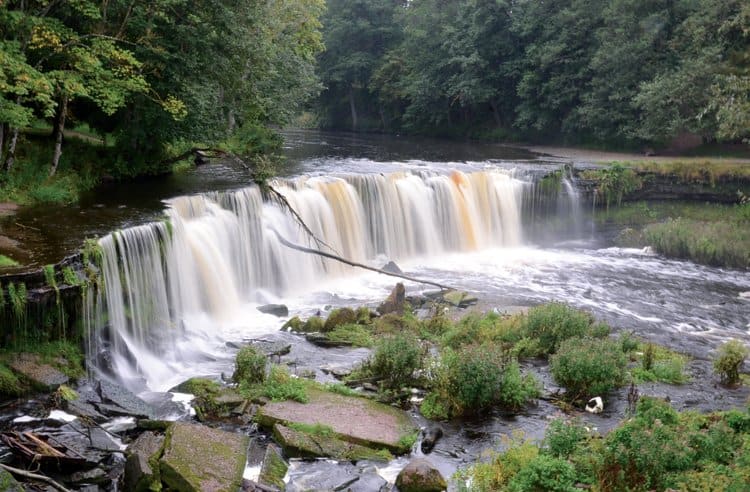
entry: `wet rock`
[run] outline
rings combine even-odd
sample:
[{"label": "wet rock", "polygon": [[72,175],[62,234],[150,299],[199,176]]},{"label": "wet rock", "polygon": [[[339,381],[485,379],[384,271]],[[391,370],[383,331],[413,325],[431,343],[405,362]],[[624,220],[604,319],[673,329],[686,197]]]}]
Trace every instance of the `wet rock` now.
[{"label": "wet rock", "polygon": [[241,486],[248,445],[248,437],[241,434],[227,432],[205,426],[179,422],[175,422],[168,431],[164,454],[160,462],[161,481],[169,488],[183,492],[196,492],[208,490],[219,492],[234,492]]},{"label": "wet rock", "polygon": [[392,313],[403,314],[405,302],[405,288],[403,284],[398,282],[386,300],[377,308],[377,312],[381,315]]},{"label": "wet rock", "polygon": [[396,274],[403,275],[404,273],[396,263],[392,261],[387,262],[384,266],[380,269],[387,272]]},{"label": "wet rock", "polygon": [[443,431],[441,427],[437,426],[433,426],[428,428],[423,431],[423,438],[421,444],[421,449],[423,453],[428,454],[432,451],[434,447],[437,442],[443,435]]},{"label": "wet rock", "polygon": [[290,465],[284,459],[278,446],[269,443],[265,454],[258,479],[258,483],[262,485],[274,487],[280,490],[285,488],[284,478]]},{"label": "wet rock", "polygon": [[144,432],[128,447],[127,452],[128,457],[125,465],[124,486],[124,492],[144,492],[149,489],[152,484],[160,483],[158,466],[151,466],[156,464],[163,447],[164,441],[164,437],[158,435],[153,432]]},{"label": "wet rock", "polygon": [[478,302],[478,299],[474,296],[462,291],[457,291],[448,291],[442,295],[442,300],[456,307],[465,308]]},{"label": "wet rock", "polygon": [[585,408],[586,411],[593,414],[598,414],[603,411],[604,407],[603,399],[600,397],[596,397],[589,400]]},{"label": "wet rock", "polygon": [[352,308],[337,308],[331,312],[325,322],[323,329],[324,332],[329,332],[342,325],[356,323],[357,321],[357,317],[356,313]]},{"label": "wet rock", "polygon": [[99,407],[100,412],[117,415],[132,416],[138,418],[147,418],[152,419],[155,415],[153,408],[144,401],[123,387],[107,381],[103,380],[98,383],[97,388],[103,402]]},{"label": "wet rock", "polygon": [[70,476],[69,483],[76,484],[105,484],[110,480],[106,471],[99,467],[95,467],[95,468],[85,471],[75,473]]},{"label": "wet rock", "polygon": [[101,414],[93,405],[82,400],[79,395],[79,399],[65,402],[65,410],[71,414],[80,417],[91,419],[99,423],[106,421],[107,417]]},{"label": "wet rock", "polygon": [[251,345],[256,348],[262,353],[268,357],[280,357],[289,354],[291,350],[291,344],[287,342],[270,340],[257,339],[249,341]]},{"label": "wet rock", "polygon": [[342,379],[352,373],[352,367],[341,366],[329,364],[320,367],[321,371],[326,374],[332,375],[338,379]]},{"label": "wet rock", "polygon": [[43,391],[55,391],[60,385],[69,383],[69,378],[64,374],[50,365],[42,362],[36,354],[19,354],[8,364],[12,370],[27,380],[36,388]]},{"label": "wet rock", "polygon": [[374,466],[368,466],[354,465],[350,463],[339,463],[328,461],[315,461],[317,462],[302,463],[299,469],[290,471],[289,482],[286,488],[286,492],[328,491],[366,492],[377,492],[387,486],[387,481],[378,475]]},{"label": "wet rock", "polygon": [[24,489],[18,481],[16,481],[12,474],[3,469],[0,469],[0,490],[7,492],[24,492]]},{"label": "wet rock", "polygon": [[297,430],[276,423],[273,428],[273,434],[275,439],[283,448],[286,455],[290,457],[301,458],[315,458],[319,457],[350,461],[387,459],[388,454],[378,454],[378,450],[349,442],[339,438],[327,428],[310,426],[308,430]]},{"label": "wet rock", "polygon": [[311,333],[306,335],[305,334],[305,339],[309,342],[319,347],[326,348],[334,348],[351,346],[352,344],[350,342],[343,340],[332,340],[324,333]]},{"label": "wet rock", "polygon": [[445,479],[437,469],[427,460],[421,458],[417,458],[410,461],[407,465],[399,474],[396,480],[396,485],[400,492],[440,492],[447,489],[447,484]]},{"label": "wet rock", "polygon": [[338,437],[347,441],[377,449],[384,448],[398,454],[408,452],[410,446],[405,445],[408,437],[414,435],[417,430],[408,414],[398,409],[363,398],[342,395],[315,389],[308,390],[309,402],[304,404],[292,401],[272,402],[259,409],[256,419],[260,425],[270,429],[277,423],[284,425],[323,426],[329,428]]},{"label": "wet rock", "polygon": [[270,314],[279,317],[285,317],[289,315],[289,311],[287,306],[282,304],[269,304],[257,307],[257,310],[261,312],[266,314]]}]

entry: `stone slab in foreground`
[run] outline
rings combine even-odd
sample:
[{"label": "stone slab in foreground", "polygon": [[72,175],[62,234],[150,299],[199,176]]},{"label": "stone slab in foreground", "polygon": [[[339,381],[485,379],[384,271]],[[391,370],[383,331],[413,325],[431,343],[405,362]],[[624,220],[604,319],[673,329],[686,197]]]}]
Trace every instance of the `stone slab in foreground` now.
[{"label": "stone slab in foreground", "polygon": [[371,448],[380,449],[384,448],[394,453],[401,454],[409,451],[410,443],[409,437],[414,435],[417,430],[408,414],[398,409],[363,398],[346,396],[320,390],[311,389],[308,394],[309,402],[305,404],[291,401],[269,403],[260,409],[256,418],[261,425],[270,429],[276,424],[294,427],[299,425],[322,426],[330,428],[337,438]]},{"label": "stone slab in foreground", "polygon": [[169,489],[184,492],[236,492],[241,484],[249,441],[248,437],[241,434],[227,432],[200,425],[178,422],[174,422],[167,434],[165,450],[160,463],[161,480]]}]

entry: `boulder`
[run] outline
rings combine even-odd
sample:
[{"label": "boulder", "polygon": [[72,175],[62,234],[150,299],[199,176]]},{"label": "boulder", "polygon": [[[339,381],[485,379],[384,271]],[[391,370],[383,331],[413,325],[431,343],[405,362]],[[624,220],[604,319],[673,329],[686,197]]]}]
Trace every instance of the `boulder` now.
[{"label": "boulder", "polygon": [[17,355],[10,363],[9,365],[12,370],[27,380],[36,388],[43,391],[55,391],[60,385],[69,383],[69,378],[59,370],[46,363],[41,362],[39,356],[35,354],[22,353]]},{"label": "boulder", "polygon": [[391,458],[390,453],[349,442],[339,438],[329,429],[324,427],[304,426],[294,429],[278,424],[273,426],[273,434],[275,439],[283,448],[286,455],[290,457],[301,458],[328,458],[345,461],[374,460],[386,461]]},{"label": "boulder", "polygon": [[145,492],[149,490],[152,484],[160,483],[159,474],[158,460],[162,451],[164,442],[164,437],[151,432],[144,432],[127,449],[127,459],[125,467],[124,484],[124,492]]},{"label": "boulder", "polygon": [[181,422],[175,422],[167,432],[166,443],[163,456],[160,461],[160,470],[162,482],[170,489],[185,492],[211,491],[216,492],[236,492],[241,485],[249,441],[248,437],[239,433],[232,433],[199,425]]},{"label": "boulder", "polygon": [[275,424],[297,428],[301,426],[315,426],[328,428],[339,439],[378,450],[385,449],[397,454],[402,454],[408,452],[417,430],[408,414],[401,410],[360,397],[346,396],[312,388],[308,392],[309,402],[304,404],[295,401],[271,402],[259,409],[256,418],[259,424],[269,429],[273,428]]},{"label": "boulder", "polygon": [[269,304],[257,307],[257,310],[261,312],[266,314],[270,314],[279,317],[285,317],[289,315],[289,311],[287,306],[282,304]]},{"label": "boulder", "polygon": [[323,331],[328,332],[332,331],[337,327],[346,324],[357,323],[357,317],[356,313],[352,308],[342,308],[334,309],[329,315],[324,324]]},{"label": "boulder", "polygon": [[474,296],[471,295],[466,292],[453,290],[445,293],[442,296],[443,301],[456,307],[465,308],[478,302],[478,299]]},{"label": "boulder", "polygon": [[286,475],[289,465],[284,459],[278,446],[269,443],[262,464],[258,480],[259,484],[266,486],[274,487],[280,490],[284,490],[285,486],[284,479]]},{"label": "boulder", "polygon": [[403,275],[404,273],[396,263],[392,261],[390,261],[384,265],[381,269],[382,270],[389,273],[395,273],[393,274]]},{"label": "boulder", "polygon": [[396,482],[399,492],[440,492],[447,489],[447,484],[445,479],[439,471],[428,461],[422,458],[415,458],[409,462],[405,468],[401,471],[397,477]]},{"label": "boulder", "polygon": [[378,306],[377,311],[380,315],[383,315],[391,313],[403,314],[405,303],[405,288],[403,284],[398,282],[386,300]]},{"label": "boulder", "polygon": [[98,405],[99,411],[103,413],[108,414],[131,416],[138,418],[147,418],[152,419],[155,415],[154,409],[143,400],[125,388],[119,385],[102,379],[98,384],[97,388],[98,392],[104,402]]}]

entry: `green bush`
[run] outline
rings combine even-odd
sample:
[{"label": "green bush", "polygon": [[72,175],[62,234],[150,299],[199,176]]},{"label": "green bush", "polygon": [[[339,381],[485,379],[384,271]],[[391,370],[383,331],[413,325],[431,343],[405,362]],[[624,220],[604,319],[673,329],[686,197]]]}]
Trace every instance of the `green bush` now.
[{"label": "green bush", "polygon": [[512,492],[544,491],[549,492],[576,492],[580,490],[575,487],[577,482],[575,468],[565,460],[545,455],[538,455],[519,471],[510,481],[507,489]]},{"label": "green bush", "polygon": [[357,320],[357,313],[351,308],[346,307],[344,308],[339,308],[332,310],[324,324],[324,329],[321,331],[329,332],[342,325],[347,324],[356,324]]},{"label": "green bush", "polygon": [[544,443],[549,454],[558,458],[567,458],[574,454],[588,439],[589,433],[587,429],[578,421],[572,422],[568,422],[562,419],[555,419],[550,424],[547,430]]},{"label": "green bush", "polygon": [[433,394],[434,402],[439,402],[448,415],[453,417],[468,414],[475,414],[494,405],[501,405],[514,409],[520,408],[530,399],[537,396],[539,392],[539,386],[533,376],[522,377],[517,362],[510,360],[498,345],[485,344],[466,346],[456,350],[445,348],[436,371]]},{"label": "green bush", "polygon": [[461,491],[482,492],[494,492],[502,490],[508,490],[510,482],[525,468],[539,456],[539,448],[530,442],[523,440],[519,435],[515,435],[511,438],[502,438],[507,451],[495,455],[490,463],[477,463],[465,470],[460,471],[457,475],[458,479],[470,482],[470,487],[462,486]]},{"label": "green bush", "polygon": [[[525,319],[523,330],[525,337],[538,340],[541,352],[545,354],[552,354],[556,352],[563,341],[575,337],[582,337],[593,334],[594,320],[590,313],[584,312],[560,303],[551,303],[539,306],[530,309]],[[601,337],[602,331],[601,326],[596,328],[597,335]]]},{"label": "green bush", "polygon": [[568,396],[573,400],[605,394],[610,390],[620,386],[624,383],[627,360],[618,342],[608,339],[572,338],[562,342],[558,351],[550,360],[550,368],[555,381],[566,388]]},{"label": "green bush", "polygon": [[427,395],[421,405],[420,411],[424,417],[433,420],[443,420],[449,418],[450,416],[448,409],[443,403],[440,395],[434,392]]},{"label": "green bush", "polygon": [[337,342],[359,347],[372,347],[375,341],[371,333],[366,327],[361,325],[348,323],[337,326],[331,331],[326,334],[327,339],[333,342]]},{"label": "green bush", "polygon": [[723,383],[729,385],[733,385],[740,382],[739,371],[749,353],[747,348],[744,343],[738,340],[730,340],[724,344],[719,348],[718,355],[713,364],[715,370],[720,376]]},{"label": "green bush", "polygon": [[424,351],[418,339],[412,333],[406,332],[386,337],[378,341],[375,352],[366,365],[372,376],[380,380],[386,389],[398,389],[412,383],[415,372],[423,367]]},{"label": "green bush", "polygon": [[9,368],[2,364],[0,364],[0,395],[9,396],[19,396],[23,391],[21,383],[17,377]]},{"label": "green bush", "polygon": [[236,357],[236,365],[232,378],[234,382],[239,383],[256,384],[261,383],[265,380],[266,374],[266,369],[267,357],[253,346],[246,346],[240,349]]},{"label": "green bush", "polygon": [[307,392],[307,387],[304,381],[298,378],[292,377],[286,369],[280,366],[273,365],[268,377],[262,387],[262,395],[274,401],[278,401],[293,400],[302,403],[307,403],[308,399]]}]

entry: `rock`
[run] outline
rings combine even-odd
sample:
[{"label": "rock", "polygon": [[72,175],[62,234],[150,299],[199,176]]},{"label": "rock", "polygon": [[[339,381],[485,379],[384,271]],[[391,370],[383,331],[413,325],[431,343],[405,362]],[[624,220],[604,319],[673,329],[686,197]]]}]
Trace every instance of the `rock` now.
[{"label": "rock", "polygon": [[423,438],[421,444],[421,449],[423,453],[428,454],[432,451],[434,447],[437,442],[443,435],[443,431],[441,427],[437,426],[433,426],[423,430]]},{"label": "rock", "polygon": [[153,408],[144,401],[123,387],[105,380],[98,382],[98,391],[104,403],[99,405],[99,411],[104,413],[153,419],[155,415]]},{"label": "rock", "polygon": [[456,307],[465,308],[478,302],[477,298],[465,292],[456,290],[445,292],[442,296],[442,300]]},{"label": "rock", "polygon": [[396,263],[392,261],[390,261],[380,269],[389,273],[393,273],[401,275],[404,273]]},{"label": "rock", "polygon": [[257,339],[253,340],[250,340],[250,344],[268,357],[280,357],[289,354],[291,350],[291,344],[287,342],[270,340]]},{"label": "rock", "polygon": [[321,371],[326,374],[332,375],[338,379],[342,379],[347,376],[351,374],[353,369],[349,366],[343,366],[331,364],[327,364],[329,365],[320,366]]},{"label": "rock", "polygon": [[38,355],[33,354],[23,353],[17,355],[9,364],[10,368],[28,381],[36,388],[43,391],[55,391],[60,385],[69,383],[69,378],[61,372],[48,364],[42,363]]},{"label": "rock", "polygon": [[386,300],[378,306],[377,311],[380,315],[383,315],[391,313],[403,314],[405,302],[405,288],[403,283],[398,282]]},{"label": "rock", "polygon": [[259,475],[258,481],[261,485],[270,486],[282,490],[285,488],[284,478],[289,467],[287,462],[284,459],[278,446],[272,444],[268,444]]},{"label": "rock", "polygon": [[390,455],[375,449],[346,441],[337,437],[333,432],[323,427],[310,426],[310,430],[297,430],[276,423],[273,428],[274,439],[282,446],[287,456],[297,458],[328,458],[347,461],[372,460],[387,460]]},{"label": "rock", "polygon": [[257,307],[257,310],[261,312],[266,314],[270,314],[274,315],[278,317],[285,317],[289,315],[289,311],[287,306],[282,304],[268,304],[261,306]]},{"label": "rock", "polygon": [[16,481],[12,474],[3,469],[0,469],[0,490],[7,492],[24,492],[24,489],[18,481]]},{"label": "rock", "polygon": [[590,399],[585,408],[586,411],[593,414],[598,414],[602,412],[604,408],[604,404],[601,397],[597,397]]},{"label": "rock", "polygon": [[311,333],[306,335],[305,334],[305,339],[309,342],[319,347],[326,348],[334,348],[350,346],[353,345],[349,342],[344,340],[332,340],[324,333]]},{"label": "rock", "polygon": [[344,462],[333,462],[325,460],[299,463],[290,474],[286,492],[329,491],[368,492],[377,492],[387,485],[387,481],[377,474],[377,469],[371,465],[362,466]]},{"label": "rock", "polygon": [[109,478],[107,472],[103,469],[99,467],[95,467],[95,468],[85,471],[73,473],[67,481],[68,482],[76,484],[104,484],[108,482]]},{"label": "rock", "polygon": [[445,479],[438,470],[434,468],[430,462],[421,458],[415,458],[398,474],[396,481],[396,485],[400,492],[440,492],[447,489],[447,484]]},{"label": "rock", "polygon": [[387,449],[397,454],[407,453],[411,449],[407,443],[417,430],[408,414],[398,409],[369,400],[365,398],[341,395],[311,388],[308,392],[309,401],[305,404],[293,401],[272,402],[259,409],[255,420],[261,425],[270,429],[277,423],[286,426],[304,425],[311,426],[323,426],[329,428],[338,438],[375,449]]},{"label": "rock", "polygon": [[163,456],[160,461],[160,470],[162,482],[170,489],[185,492],[211,491],[220,492],[235,492],[241,486],[248,445],[248,437],[238,433],[231,433],[199,425],[175,421],[167,433],[166,444]]},{"label": "rock", "polygon": [[79,395],[79,398],[75,400],[65,402],[65,410],[73,415],[90,419],[96,422],[101,423],[107,420],[107,417],[98,412],[93,405],[82,400]]},{"label": "rock", "polygon": [[144,432],[128,447],[127,452],[128,457],[125,465],[124,486],[124,492],[144,492],[150,489],[152,484],[160,483],[159,475],[158,460],[162,451],[165,438],[152,432]]},{"label": "rock", "polygon": [[346,324],[357,323],[357,317],[356,313],[352,308],[337,308],[331,312],[325,322],[323,329],[324,332],[328,332],[332,331],[337,327]]}]

